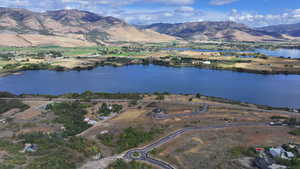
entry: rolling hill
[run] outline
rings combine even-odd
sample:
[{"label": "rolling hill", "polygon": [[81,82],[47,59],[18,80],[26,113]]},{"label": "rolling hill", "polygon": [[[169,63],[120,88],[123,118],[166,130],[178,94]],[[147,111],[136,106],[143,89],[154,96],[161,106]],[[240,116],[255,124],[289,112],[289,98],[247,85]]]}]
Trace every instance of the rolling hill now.
[{"label": "rolling hill", "polygon": [[49,11],[41,13],[29,11],[25,9],[9,8],[0,8],[0,34],[3,40],[0,42],[0,46],[26,46],[49,45],[56,45],[69,47],[78,46],[92,46],[100,43],[125,42],[163,42],[176,40],[176,38],[150,30],[140,30],[130,25],[119,19],[112,17],[105,17],[91,12],[76,10],[67,10]]},{"label": "rolling hill", "polygon": [[279,33],[253,29],[248,27],[245,25],[227,21],[221,22],[190,22],[173,24],[169,24],[159,23],[142,27],[146,29],[151,29],[158,32],[186,39],[187,40],[199,41],[204,40],[219,40],[242,41],[266,41],[287,40]]},{"label": "rolling hill", "polygon": [[295,37],[300,37],[300,23],[296,23],[298,24],[287,24],[275,25],[264,27],[258,28],[258,30],[260,30],[270,32],[276,32],[290,36]]}]

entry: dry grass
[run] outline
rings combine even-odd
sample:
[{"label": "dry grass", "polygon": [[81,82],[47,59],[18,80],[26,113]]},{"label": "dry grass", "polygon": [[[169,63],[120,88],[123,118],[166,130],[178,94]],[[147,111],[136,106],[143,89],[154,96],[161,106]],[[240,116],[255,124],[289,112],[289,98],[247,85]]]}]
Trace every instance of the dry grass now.
[{"label": "dry grass", "polygon": [[9,46],[26,47],[44,45],[55,45],[64,47],[68,47],[87,46],[95,46],[96,44],[84,40],[76,39],[72,37],[52,36],[41,35],[33,34],[24,34],[20,35],[12,34],[1,34],[1,38],[6,40],[4,41],[0,41],[0,46]]},{"label": "dry grass", "polygon": [[26,102],[23,102],[31,107],[23,112],[17,114],[16,117],[17,120],[28,120],[32,119],[37,116],[38,116],[42,113],[40,107],[49,103],[49,102],[42,101],[28,102],[24,101]]},{"label": "dry grass", "polygon": [[111,41],[117,41],[144,42],[169,42],[175,40],[177,39],[171,36],[165,35],[155,32],[151,30],[139,30],[133,27],[125,26],[115,26],[106,31],[107,33],[111,35]]},{"label": "dry grass", "polygon": [[128,109],[128,110],[122,113],[117,117],[114,119],[112,120],[121,121],[132,121],[136,119],[147,112],[146,110],[138,109]]},{"label": "dry grass", "polygon": [[[300,139],[293,137],[288,134],[289,128],[252,127],[241,127],[232,129],[212,130],[197,132],[188,133],[167,144],[163,145],[160,149],[161,153],[158,154],[159,158],[161,158],[175,165],[179,168],[190,169],[198,168],[213,169],[218,168],[218,166],[222,166],[222,169],[231,169],[232,165],[232,159],[230,156],[229,150],[233,147],[238,146],[274,146],[283,144],[291,141],[299,144]],[[210,161],[214,161],[213,163]]]}]

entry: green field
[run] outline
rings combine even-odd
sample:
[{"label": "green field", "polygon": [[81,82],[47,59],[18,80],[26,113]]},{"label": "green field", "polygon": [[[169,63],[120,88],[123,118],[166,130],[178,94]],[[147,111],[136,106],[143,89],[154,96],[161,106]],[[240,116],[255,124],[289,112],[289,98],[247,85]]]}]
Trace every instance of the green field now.
[{"label": "green field", "polygon": [[9,47],[0,47],[0,53],[3,52],[12,52],[14,53],[27,55],[34,54],[32,55],[39,53],[39,52],[56,51],[62,52],[64,56],[69,56],[88,55],[96,54],[98,47],[76,47],[68,48],[64,47],[52,46],[46,46],[44,47],[29,47],[25,48]]}]

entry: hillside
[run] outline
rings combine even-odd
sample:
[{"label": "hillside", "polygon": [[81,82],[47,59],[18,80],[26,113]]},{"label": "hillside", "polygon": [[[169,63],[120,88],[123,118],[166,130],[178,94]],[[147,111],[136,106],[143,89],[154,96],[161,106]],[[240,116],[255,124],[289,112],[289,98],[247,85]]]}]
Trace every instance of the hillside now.
[{"label": "hillside", "polygon": [[296,23],[298,24],[287,24],[275,25],[264,27],[258,28],[258,30],[261,30],[269,32],[276,32],[290,36],[295,37],[300,37],[300,23]]},{"label": "hillside", "polygon": [[255,30],[248,27],[244,25],[233,22],[188,22],[184,23],[172,24],[167,24],[161,23],[149,25],[144,27],[146,29],[151,29],[155,31],[173,36],[179,37],[190,40],[226,40],[249,41],[270,41],[281,40],[285,39],[281,34],[277,33],[260,30]]},{"label": "hillside", "polygon": [[111,17],[104,17],[90,12],[77,10],[66,10],[50,11],[42,13],[34,12],[25,9],[5,8],[0,8],[0,35],[7,40],[0,42],[0,46],[25,46],[48,45],[55,45],[71,47],[74,46],[90,46],[102,43],[108,43],[121,41],[140,42],[163,42],[175,40],[176,38],[166,35],[160,34],[151,30],[141,30],[134,27],[117,18]]}]

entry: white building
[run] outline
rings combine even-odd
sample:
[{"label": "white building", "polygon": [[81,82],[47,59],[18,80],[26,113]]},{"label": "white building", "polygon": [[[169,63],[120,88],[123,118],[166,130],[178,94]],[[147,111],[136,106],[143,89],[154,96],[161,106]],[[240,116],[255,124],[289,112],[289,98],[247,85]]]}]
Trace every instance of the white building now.
[{"label": "white building", "polygon": [[211,61],[204,61],[201,63],[209,65],[211,64]]},{"label": "white building", "polygon": [[295,155],[291,152],[289,152],[285,151],[282,147],[278,147],[276,148],[270,148],[270,149],[269,151],[273,158],[277,158],[278,157],[284,159],[290,159],[295,157]]}]

